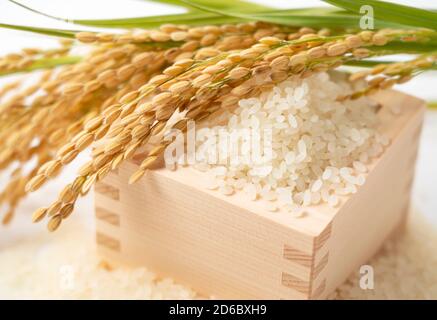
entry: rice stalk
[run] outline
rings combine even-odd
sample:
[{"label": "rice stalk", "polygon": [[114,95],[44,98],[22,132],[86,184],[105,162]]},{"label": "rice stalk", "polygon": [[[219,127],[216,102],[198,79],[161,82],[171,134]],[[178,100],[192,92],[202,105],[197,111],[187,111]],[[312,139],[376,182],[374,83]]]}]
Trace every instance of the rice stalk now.
[{"label": "rice stalk", "polygon": [[[297,28],[262,22],[246,22],[234,25],[192,27],[181,25],[166,24],[155,30],[137,30],[121,34],[81,32],[72,34],[78,42],[69,41],[58,51],[42,52],[36,49],[27,49],[17,55],[10,55],[0,60],[0,72],[34,71],[36,63],[42,59],[67,58],[71,47],[79,42],[90,47],[89,53],[68,65],[62,65],[54,70],[47,70],[55,65],[42,65],[45,71],[34,85],[22,88],[21,82],[12,82],[0,91],[0,138],[4,146],[0,152],[0,170],[14,169],[7,184],[0,194],[0,201],[9,207],[2,223],[10,222],[19,203],[28,193],[38,190],[51,179],[59,175],[65,167],[87,148],[94,146],[90,160],[81,167],[76,178],[62,189],[55,202],[36,211],[31,219],[36,222],[48,219],[48,230],[54,231],[72,214],[77,200],[89,192],[93,185],[134,155],[140,149],[148,146],[151,139],[159,142],[147,155],[129,182],[135,183],[154,165],[170,142],[162,139],[171,127],[184,131],[189,120],[201,121],[234,106],[240,99],[256,95],[293,75],[307,77],[313,73],[333,69],[347,63],[385,54],[380,48],[387,48],[396,43],[425,43],[433,39],[433,31],[410,29],[387,29],[346,34],[331,33],[328,29],[317,30],[306,27]],[[378,89],[402,82],[433,65],[435,55],[425,55],[412,61],[383,67],[379,66],[360,75],[351,75],[352,79],[369,79],[368,89],[338,99],[354,99]],[[176,112],[183,114],[183,118],[175,124],[170,121]],[[36,159],[27,171],[23,168]]]}]

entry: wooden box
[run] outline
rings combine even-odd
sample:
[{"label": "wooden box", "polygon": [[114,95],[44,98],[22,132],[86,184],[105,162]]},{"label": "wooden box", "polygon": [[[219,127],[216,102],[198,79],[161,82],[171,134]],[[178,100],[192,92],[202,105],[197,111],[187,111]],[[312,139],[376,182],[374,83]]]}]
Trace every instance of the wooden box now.
[{"label": "wooden box", "polygon": [[96,186],[97,243],[101,255],[111,261],[144,266],[162,276],[169,276],[206,296],[235,299],[323,299],[371,257],[388,237],[403,224],[408,210],[418,144],[425,104],[419,99],[392,90],[374,96],[383,106],[379,112],[383,125],[383,130],[391,139],[391,143],[380,158],[373,162],[365,184],[353,196],[343,197],[341,205],[334,209],[324,205],[314,206],[308,209],[305,217],[295,218],[285,212],[270,212],[265,210],[261,200],[251,202],[239,193],[229,196],[205,188],[204,173],[188,168],[182,168],[175,171],[157,169],[149,172],[144,178],[134,185],[127,185],[128,178],[135,170],[142,155],[137,156]]}]

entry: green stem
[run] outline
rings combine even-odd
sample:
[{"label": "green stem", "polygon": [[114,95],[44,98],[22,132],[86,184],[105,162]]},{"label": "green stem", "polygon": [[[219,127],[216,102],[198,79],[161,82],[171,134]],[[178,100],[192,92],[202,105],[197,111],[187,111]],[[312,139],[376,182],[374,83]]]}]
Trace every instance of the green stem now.
[{"label": "green stem", "polygon": [[[370,68],[372,68],[378,65],[383,64],[390,64],[400,62],[402,61],[385,60],[381,60],[377,61],[373,60],[351,60],[346,62],[345,61],[345,65],[357,67]],[[437,70],[437,64],[434,63],[431,67],[427,68],[427,70]]]},{"label": "green stem", "polygon": [[429,109],[437,110],[437,101],[430,101],[432,102],[428,102],[427,106],[428,106]]},{"label": "green stem", "polygon": [[29,66],[27,68],[16,70],[0,72],[0,76],[4,76],[18,73],[29,72],[42,69],[50,69],[59,66],[63,65],[74,64],[80,61],[83,57],[73,56],[65,56],[67,57],[53,58],[44,58],[36,60]]},{"label": "green stem", "polygon": [[70,30],[54,29],[44,28],[28,26],[16,25],[1,23],[0,22],[0,27],[3,28],[11,29],[16,30],[34,32],[32,33],[37,33],[45,35],[61,37],[70,38],[74,38],[75,33],[79,32],[77,31]]}]

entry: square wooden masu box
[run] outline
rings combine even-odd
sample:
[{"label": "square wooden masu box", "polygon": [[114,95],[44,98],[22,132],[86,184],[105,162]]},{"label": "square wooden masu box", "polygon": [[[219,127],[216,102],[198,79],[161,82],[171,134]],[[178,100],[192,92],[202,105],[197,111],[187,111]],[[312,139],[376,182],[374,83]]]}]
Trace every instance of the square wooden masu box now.
[{"label": "square wooden masu box", "polygon": [[[203,295],[229,299],[324,299],[351,274],[359,272],[359,267],[367,262],[377,251],[385,240],[404,223],[408,210],[418,144],[424,112],[424,102],[418,99],[396,91],[390,91],[374,96],[383,105],[379,112],[382,123],[382,131],[392,139],[381,157],[373,161],[366,182],[354,195],[342,198],[341,205],[334,209],[324,205],[310,207],[305,217],[295,218],[286,212],[268,212],[259,201],[251,201],[239,193],[229,196],[205,188],[204,173],[188,168],[182,168],[175,171],[160,169],[149,171],[146,176],[134,185],[127,185],[128,178],[137,169],[141,154],[96,185],[96,238],[100,255],[111,262],[145,267],[164,277],[171,277],[180,283],[187,285]],[[393,115],[392,108],[402,111],[399,115]]]}]

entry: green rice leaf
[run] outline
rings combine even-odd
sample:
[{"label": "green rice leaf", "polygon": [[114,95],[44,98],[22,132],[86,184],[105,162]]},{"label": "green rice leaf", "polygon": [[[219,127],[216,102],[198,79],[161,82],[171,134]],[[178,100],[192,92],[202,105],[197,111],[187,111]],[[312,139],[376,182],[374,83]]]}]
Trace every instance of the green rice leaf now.
[{"label": "green rice leaf", "polygon": [[74,38],[75,33],[79,31],[67,30],[59,29],[43,28],[30,26],[14,25],[10,24],[0,23],[0,28],[4,28],[16,30],[25,31],[41,34],[46,35],[59,37]]},{"label": "green rice leaf", "polygon": [[360,11],[363,6],[368,6],[372,8],[375,19],[388,22],[410,26],[425,28],[431,28],[437,31],[437,13],[432,11],[417,8],[383,1],[373,0],[322,0],[333,5],[350,11],[357,14],[362,14]]},{"label": "green rice leaf", "polygon": [[[213,6],[204,4],[202,0],[180,0],[200,10],[225,16],[254,21],[263,21],[278,24],[293,26],[325,27],[332,28],[351,28],[358,29],[361,16],[342,11],[325,9],[321,8],[295,9],[278,10],[267,12],[257,12],[241,13],[234,10],[217,9]],[[376,20],[375,23],[378,28],[393,27],[399,28],[403,26],[395,23]]]},{"label": "green rice leaf", "polygon": [[[252,2],[247,1],[235,0],[222,0],[218,1],[204,0],[196,0],[197,4],[206,6],[220,10],[230,10],[241,11],[256,12],[263,11],[274,10],[274,8],[257,4]],[[173,0],[173,2],[181,6],[187,6],[192,10],[199,8],[194,7],[188,2],[181,0]]]},{"label": "green rice leaf", "polygon": [[[243,21],[264,21],[272,23],[293,26],[324,27],[341,29],[348,28],[354,28],[358,29],[361,16],[352,13],[348,11],[330,8],[278,9],[259,5],[245,1],[229,0],[216,1],[204,0],[152,0],[150,1],[174,5],[183,6],[187,8],[188,12],[181,14],[175,14],[155,16],[114,19],[83,19],[69,20],[62,18],[53,16],[29,7],[15,0],[8,0],[33,12],[55,19],[76,24],[89,26],[111,28],[156,28],[164,23],[196,25],[232,23],[237,23]],[[378,28],[389,27],[401,27],[398,25],[377,20],[377,24]]]},{"label": "green rice leaf", "polygon": [[189,12],[189,13],[169,15],[144,17],[131,18],[115,19],[85,20],[74,20],[74,24],[98,27],[113,28],[156,28],[164,23],[177,24],[197,25],[214,24],[234,23],[242,20],[230,17],[220,16],[205,12]]},{"label": "green rice leaf", "polygon": [[[334,29],[345,28],[358,29],[360,17],[343,14],[339,14],[322,16],[291,14],[274,13],[272,14],[252,15],[247,19],[254,20],[258,20],[273,23],[291,26],[303,26],[320,28],[321,27],[325,27]],[[379,28],[388,27],[400,27],[389,23],[380,22],[378,25]]]},{"label": "green rice leaf", "polygon": [[[247,17],[243,18],[234,16],[219,15],[213,12],[199,11],[182,14],[132,18],[100,20],[75,20],[74,23],[83,25],[99,27],[120,28],[153,28],[158,27],[164,23],[195,25],[219,24],[230,23],[236,23],[248,20],[263,20],[256,17]],[[298,19],[307,26],[319,26],[325,19],[325,26],[331,26],[337,22],[340,26],[350,26],[351,23],[357,23],[358,19],[346,12],[333,19],[315,16],[321,13],[330,14],[339,10],[332,10],[328,13],[328,8],[312,8],[310,9],[275,10],[261,13],[270,16],[270,22],[281,23],[281,20],[290,20],[289,16],[293,14],[299,14],[293,25],[299,25]],[[289,21],[286,21],[286,24],[290,24]]]},{"label": "green rice leaf", "polygon": [[[150,0],[148,1],[180,6],[187,8],[188,12],[180,14],[174,14],[154,16],[126,18],[114,19],[67,19],[60,17],[53,16],[30,7],[15,0],[9,0],[9,1],[30,11],[47,17],[65,22],[89,26],[111,28],[154,28],[158,27],[164,23],[198,25],[213,24],[236,23],[242,20],[202,11],[180,0]],[[215,1],[212,3],[208,0],[199,0],[200,4],[205,4],[209,3],[210,6],[217,9],[229,9],[250,12],[254,11],[271,10],[272,8],[245,1],[237,0],[227,0]]]}]

